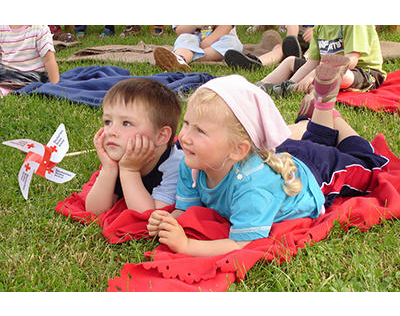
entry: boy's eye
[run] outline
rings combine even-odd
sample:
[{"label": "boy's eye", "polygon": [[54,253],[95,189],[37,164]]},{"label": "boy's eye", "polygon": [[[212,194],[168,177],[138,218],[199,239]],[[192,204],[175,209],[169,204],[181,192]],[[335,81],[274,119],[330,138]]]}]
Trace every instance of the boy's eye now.
[{"label": "boy's eye", "polygon": [[111,120],[104,120],[104,126],[110,126],[112,124]]},{"label": "boy's eye", "polygon": [[123,126],[132,126],[132,123],[128,121],[124,121],[123,124]]}]

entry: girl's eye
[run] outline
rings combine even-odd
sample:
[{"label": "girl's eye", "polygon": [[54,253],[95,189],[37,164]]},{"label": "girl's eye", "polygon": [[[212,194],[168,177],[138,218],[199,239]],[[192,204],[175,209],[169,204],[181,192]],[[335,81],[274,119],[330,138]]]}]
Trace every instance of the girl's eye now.
[{"label": "girl's eye", "polygon": [[104,126],[110,126],[112,124],[111,120],[104,120]]},{"label": "girl's eye", "polygon": [[128,121],[124,121],[123,124],[123,126],[132,126],[132,123]]},{"label": "girl's eye", "polygon": [[197,131],[202,134],[206,134],[202,129],[197,127]]}]

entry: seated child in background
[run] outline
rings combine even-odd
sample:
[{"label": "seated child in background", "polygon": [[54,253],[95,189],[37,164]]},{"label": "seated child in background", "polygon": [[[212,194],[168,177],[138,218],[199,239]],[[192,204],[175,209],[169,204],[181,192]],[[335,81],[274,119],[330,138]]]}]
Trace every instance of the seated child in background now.
[{"label": "seated child in background", "polygon": [[103,120],[104,126],[94,135],[94,144],[102,166],[99,174],[91,190],[87,195],[85,209],[98,215],[112,208],[119,198],[124,197],[127,207],[138,212],[143,212],[150,209],[160,208],[175,203],[176,185],[178,178],[178,167],[184,153],[174,145],[174,139],[181,113],[181,106],[177,96],[172,90],[158,82],[148,79],[127,79],[116,84],[107,93],[103,101]]},{"label": "seated child in background", "polygon": [[232,49],[242,51],[243,46],[237,35],[235,26],[229,25],[216,25],[212,26],[200,25],[180,25],[172,27],[179,36],[174,43],[174,48],[173,52],[163,47],[157,47],[154,51],[154,57],[156,64],[165,71],[175,71],[192,72],[191,68],[188,64],[194,60],[200,59],[203,61],[219,61],[223,60],[226,51]]},{"label": "seated child in background", "polygon": [[[266,93],[237,74],[211,80],[199,88],[189,100],[182,129],[179,134],[179,141],[186,155],[180,166],[177,193],[176,210],[171,213],[159,210],[153,212],[147,225],[150,235],[159,235],[159,242],[166,245],[173,251],[194,256],[212,256],[226,253],[243,247],[253,240],[268,237],[272,223],[303,217],[316,218],[325,211],[324,204],[329,206],[336,196],[368,193],[372,170],[376,171],[389,160],[374,153],[369,142],[362,138],[337,114],[333,120],[332,98],[325,99],[325,93],[317,95],[322,101],[315,109],[313,119],[308,124],[302,140],[287,139],[290,131],[272,100]],[[217,240],[197,240],[188,238],[176,218],[191,206],[204,206],[214,209],[231,223],[229,238]],[[343,68],[324,65],[317,70],[316,92],[326,89],[338,92]],[[341,177],[332,184],[333,175],[338,171]],[[331,196],[325,186],[333,186]],[[274,153],[288,149],[289,153]],[[357,184],[351,182],[356,176]],[[351,168],[357,165],[357,170]]]},{"label": "seated child in background", "polygon": [[[269,51],[257,57],[251,53],[246,55],[241,52],[234,50],[228,50],[225,55],[225,61],[227,65],[233,68],[241,68],[247,70],[259,69],[263,66],[269,67],[278,63],[289,56],[295,56],[301,58],[308,51],[309,43],[312,37],[313,26],[305,25],[307,26],[299,25],[286,25],[286,36],[282,43],[277,44]],[[268,32],[263,35],[262,42],[271,39],[272,43],[274,42],[274,36],[268,37]],[[281,39],[279,34],[275,32],[277,38]]]},{"label": "seated child in background", "polygon": [[11,83],[9,82],[19,83],[23,86],[33,82],[45,82],[48,80],[53,83],[59,82],[59,72],[57,63],[55,57],[55,50],[53,44],[52,35],[47,25],[0,25],[0,95],[7,95],[11,90],[1,86],[2,82]]},{"label": "seated child in background", "polygon": [[344,55],[350,59],[350,65],[342,80],[341,89],[348,89],[362,91],[366,91],[377,88],[382,84],[386,77],[386,73],[382,68],[383,59],[381,53],[379,38],[373,25],[319,25],[313,27],[313,36],[310,43],[309,52],[307,61],[293,57],[286,58],[277,68],[261,81],[255,84],[262,87],[270,94],[283,96],[288,92],[294,91],[305,92],[310,92],[310,88],[315,75],[315,68],[324,60],[320,59],[325,55],[334,54]]}]

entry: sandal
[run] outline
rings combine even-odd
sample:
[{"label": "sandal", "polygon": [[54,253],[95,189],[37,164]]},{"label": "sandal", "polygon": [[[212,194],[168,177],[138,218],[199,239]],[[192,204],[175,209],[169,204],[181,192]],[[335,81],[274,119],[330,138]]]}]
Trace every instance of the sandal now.
[{"label": "sandal", "polygon": [[151,31],[152,35],[158,36],[162,35],[165,31],[165,26],[161,25],[152,25],[151,27]]}]

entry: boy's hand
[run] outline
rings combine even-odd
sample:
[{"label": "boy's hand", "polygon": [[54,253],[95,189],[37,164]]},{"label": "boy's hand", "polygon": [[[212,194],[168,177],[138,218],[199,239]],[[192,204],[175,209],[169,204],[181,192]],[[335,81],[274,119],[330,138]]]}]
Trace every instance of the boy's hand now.
[{"label": "boy's hand", "polygon": [[112,169],[114,168],[118,168],[118,162],[114,160],[111,159],[107,153],[104,147],[104,140],[105,138],[104,127],[103,127],[99,129],[99,130],[95,135],[93,140],[95,148],[96,148],[97,154],[101,163],[103,167],[104,168],[108,168]]},{"label": "boy's hand", "polygon": [[122,169],[134,172],[139,172],[143,167],[147,163],[154,158],[155,154],[155,147],[153,142],[143,135],[136,134],[135,139],[129,139],[125,153],[119,162],[120,171]]}]

